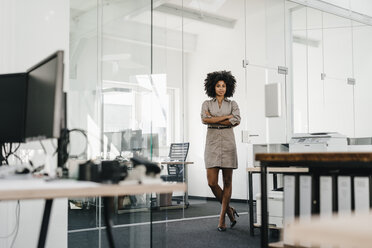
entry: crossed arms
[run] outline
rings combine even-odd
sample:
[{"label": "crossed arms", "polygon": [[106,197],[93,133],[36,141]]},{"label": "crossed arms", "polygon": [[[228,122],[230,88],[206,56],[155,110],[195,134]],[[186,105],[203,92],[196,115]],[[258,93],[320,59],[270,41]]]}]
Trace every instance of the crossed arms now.
[{"label": "crossed arms", "polygon": [[216,117],[217,116],[213,116],[207,111],[205,111],[205,114],[211,117],[205,118],[204,117],[203,122],[207,124],[219,124],[228,126],[232,126],[232,123],[228,120],[234,117],[233,115],[222,116]]}]

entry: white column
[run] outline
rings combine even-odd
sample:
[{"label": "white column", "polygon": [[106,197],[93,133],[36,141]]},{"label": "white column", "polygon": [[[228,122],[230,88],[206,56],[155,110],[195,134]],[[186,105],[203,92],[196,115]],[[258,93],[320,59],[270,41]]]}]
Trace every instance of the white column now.
[{"label": "white column", "polygon": [[[24,72],[33,65],[40,61],[57,50],[65,50],[65,82],[68,83],[69,53],[69,1],[53,0],[0,0],[0,74],[19,72]],[[40,229],[42,215],[44,207],[44,200],[37,200],[35,201],[21,201],[18,233],[13,247],[36,247],[38,240],[38,233]],[[51,219],[46,243],[46,247],[61,248],[67,247],[67,208],[66,199],[62,199],[54,202],[51,215]],[[10,236],[6,238],[0,238],[0,247],[10,247],[15,235],[7,235],[11,234],[17,222],[16,214],[16,202],[0,202],[0,237]]]}]

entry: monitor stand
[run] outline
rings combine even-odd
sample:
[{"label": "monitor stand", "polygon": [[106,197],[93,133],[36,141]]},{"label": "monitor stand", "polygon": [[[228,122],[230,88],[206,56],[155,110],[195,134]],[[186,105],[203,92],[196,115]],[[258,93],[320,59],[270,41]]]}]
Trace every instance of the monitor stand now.
[{"label": "monitor stand", "polygon": [[4,161],[6,161],[6,159],[3,154],[3,149],[4,143],[0,143],[0,150],[1,148],[0,153],[0,166],[2,166]]},{"label": "monitor stand", "polygon": [[68,161],[69,157],[68,150],[68,146],[70,142],[69,135],[69,131],[67,128],[67,93],[63,93],[63,107],[61,115],[61,122],[60,137],[58,138],[57,145],[58,146],[57,151],[58,151],[57,158],[57,166],[62,175],[59,175],[63,178],[68,178],[68,169],[66,166],[66,162]]},{"label": "monitor stand", "polygon": [[66,166],[66,163],[68,159],[69,153],[68,155],[69,136],[69,130],[65,129],[62,129],[61,131],[60,138],[58,138],[57,145],[58,145],[57,152],[58,150],[57,159],[57,165],[60,171],[61,169],[62,171],[62,175],[59,175],[63,178],[68,178],[68,170]]}]

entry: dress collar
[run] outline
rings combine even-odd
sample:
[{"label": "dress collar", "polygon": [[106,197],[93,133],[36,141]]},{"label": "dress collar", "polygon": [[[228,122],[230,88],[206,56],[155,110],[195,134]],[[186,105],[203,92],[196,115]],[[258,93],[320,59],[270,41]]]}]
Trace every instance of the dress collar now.
[{"label": "dress collar", "polygon": [[[224,101],[228,102],[232,101],[230,100],[229,99],[225,97],[224,100]],[[217,101],[216,97],[212,98],[213,103],[214,102]]]}]

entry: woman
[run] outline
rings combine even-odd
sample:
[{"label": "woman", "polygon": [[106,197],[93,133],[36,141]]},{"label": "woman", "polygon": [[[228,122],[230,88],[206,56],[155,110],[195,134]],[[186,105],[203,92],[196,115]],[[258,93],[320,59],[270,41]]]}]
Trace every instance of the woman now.
[{"label": "woman", "polygon": [[[201,116],[202,122],[208,126],[205,150],[205,164],[207,171],[208,184],[216,198],[221,204],[221,209],[218,227],[218,231],[226,231],[225,216],[227,214],[230,220],[230,228],[236,224],[235,215],[238,215],[234,208],[229,206],[232,190],[232,179],[233,169],[237,169],[238,164],[235,140],[233,128],[240,124],[240,113],[238,105],[235,101],[227,99],[227,97],[232,97],[234,93],[236,82],[235,78],[230,71],[218,71],[207,74],[204,85],[207,96],[213,99],[207,100],[202,104]],[[220,170],[222,170],[223,180],[223,191],[218,183],[218,175]]]}]

